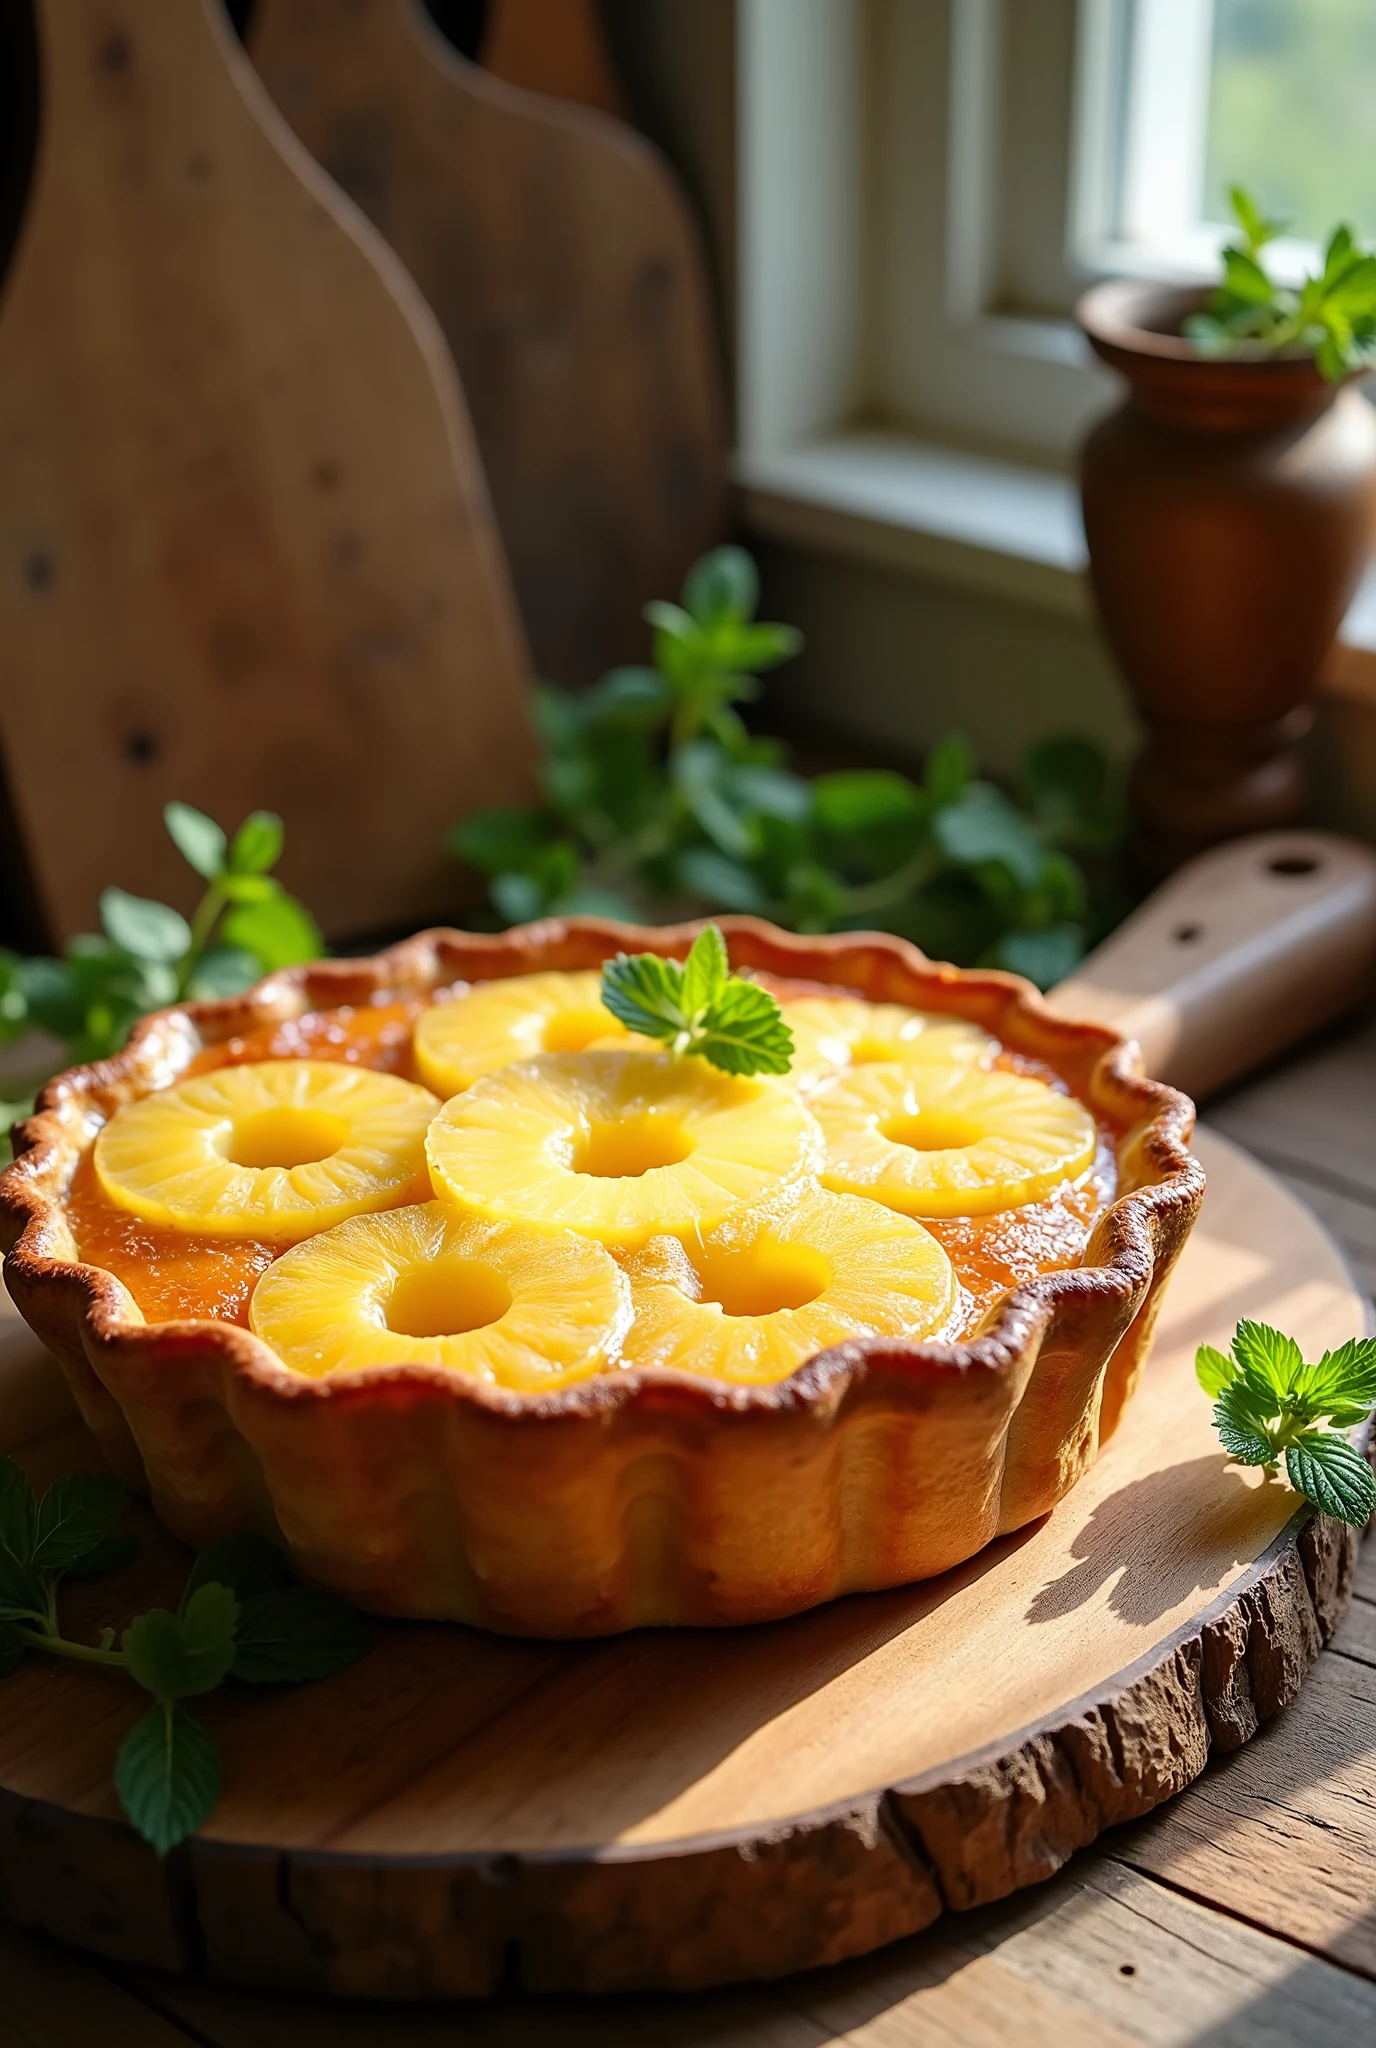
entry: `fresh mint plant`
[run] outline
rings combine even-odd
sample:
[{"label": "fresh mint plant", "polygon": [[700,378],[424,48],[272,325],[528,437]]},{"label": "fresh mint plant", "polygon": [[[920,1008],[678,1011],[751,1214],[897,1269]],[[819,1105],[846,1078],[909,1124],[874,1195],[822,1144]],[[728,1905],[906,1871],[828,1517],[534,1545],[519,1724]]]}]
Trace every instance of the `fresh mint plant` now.
[{"label": "fresh mint plant", "polygon": [[1237,1326],[1228,1355],[1209,1345],[1199,1346],[1195,1368],[1202,1389],[1215,1401],[1214,1420],[1224,1448],[1237,1463],[1263,1467],[1274,1476],[1283,1458],[1291,1487],[1321,1511],[1362,1528],[1376,1509],[1376,1476],[1344,1431],[1367,1418],[1376,1404],[1376,1339],[1354,1339],[1308,1364],[1294,1339],[1267,1325],[1243,1320]]},{"label": "fresh mint plant", "polygon": [[[101,933],[73,937],[62,958],[23,958],[0,948],[0,1044],[10,1043],[35,1026],[61,1042],[64,1064],[108,1057],[122,1046],[140,1015],[183,997],[204,998],[238,993],[275,968],[318,957],[322,949],[320,933],[308,911],[270,872],[280,858],[284,837],[281,819],[267,811],[252,812],[231,839],[212,819],[184,803],[172,802],[163,811],[166,826],[179,851],[207,886],[190,923],[172,907],[110,887],[100,898]],[[31,1098],[0,1104],[0,1137],[33,1106]]]},{"label": "fresh mint plant", "polygon": [[761,987],[731,973],[725,941],[717,925],[708,925],[698,934],[683,965],[655,954],[619,955],[604,966],[601,991],[604,1007],[632,1031],[666,1042],[674,1058],[695,1054],[730,1074],[785,1073],[791,1064],[795,1044],[776,999]]},{"label": "fresh mint plant", "polygon": [[38,1499],[15,1461],[0,1458],[0,1677],[9,1676],[30,1653],[43,1653],[119,1670],[152,1696],[153,1704],[127,1735],[117,1754],[113,1778],[124,1810],[135,1829],[163,1856],[205,1822],[219,1800],[220,1760],[213,1739],[182,1703],[215,1690],[229,1678],[252,1683],[298,1682],[326,1677],[358,1660],[370,1645],[363,1618],[340,1598],[297,1586],[282,1554],[272,1543],[253,1537],[231,1538],[199,1554],[176,1612],[156,1608],[133,1619],[119,1637],[108,1628],[94,1646],[63,1635],[57,1597],[64,1577],[116,1570],[135,1552],[134,1539],[110,1533],[126,1497],[113,1476],[81,1474],[57,1481]]},{"label": "fresh mint plant", "polygon": [[1223,250],[1223,281],[1204,310],[1185,319],[1181,331],[1206,354],[1223,355],[1250,345],[1272,352],[1295,350],[1311,353],[1322,375],[1333,382],[1376,363],[1376,255],[1363,250],[1350,225],[1337,225],[1328,241],[1319,275],[1306,277],[1298,290],[1277,284],[1267,272],[1262,253],[1286,226],[1283,220],[1268,217],[1245,187],[1233,186],[1229,195],[1241,238]]},{"label": "fresh mint plant", "polygon": [[571,911],[651,923],[727,910],[757,913],[793,929],[815,932],[878,926],[902,933],[941,959],[1009,967],[1046,986],[1063,977],[1122,912],[1109,887],[1091,888],[1081,861],[1102,867],[1121,839],[1122,821],[1102,753],[1085,738],[1051,737],[1029,750],[1013,798],[977,775],[968,745],[953,735],[931,749],[921,784],[893,770],[844,770],[807,779],[790,770],[782,742],[749,732],[736,707],[758,695],[758,677],[799,651],[802,638],[789,627],[755,621],[759,585],[750,556],[727,546],[709,553],[689,573],[679,605],[657,602],[645,608],[654,632],[654,667],[617,669],[581,696],[541,687],[536,696],[543,798],[536,806],[483,811],[454,829],[450,849],[486,874],[493,913],[505,924]]}]

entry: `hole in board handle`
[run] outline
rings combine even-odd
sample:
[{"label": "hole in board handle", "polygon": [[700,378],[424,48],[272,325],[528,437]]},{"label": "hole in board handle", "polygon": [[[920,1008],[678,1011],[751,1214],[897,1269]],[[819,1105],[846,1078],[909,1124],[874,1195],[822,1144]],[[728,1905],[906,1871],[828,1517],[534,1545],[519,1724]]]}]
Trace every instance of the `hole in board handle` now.
[{"label": "hole in board handle", "polygon": [[1203,937],[1204,927],[1197,923],[1186,923],[1176,927],[1172,932],[1171,936],[1173,941],[1180,944],[1193,944]]},{"label": "hole in board handle", "polygon": [[1287,878],[1306,876],[1316,872],[1322,863],[1312,856],[1297,854],[1275,856],[1265,864],[1271,874]]}]

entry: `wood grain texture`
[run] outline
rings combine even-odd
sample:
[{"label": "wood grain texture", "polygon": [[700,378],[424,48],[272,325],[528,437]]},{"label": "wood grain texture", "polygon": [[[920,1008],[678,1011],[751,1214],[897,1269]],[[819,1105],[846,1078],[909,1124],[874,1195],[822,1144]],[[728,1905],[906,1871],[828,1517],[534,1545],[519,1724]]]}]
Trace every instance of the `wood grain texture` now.
[{"label": "wood grain texture", "polygon": [[878,1955],[775,1987],[609,2001],[531,1999],[507,1993],[478,2008],[411,2007],[399,2012],[129,1974],[123,1980],[218,2048],[439,2048],[460,2036],[475,2048],[728,2048],[818,2048],[833,2041],[849,2048],[1007,2048],[1011,2033],[1021,2048],[1102,2048],[1105,2043],[1147,2042],[1155,2048],[1182,2048],[1202,2040],[1217,2048],[1347,2048],[1376,2028],[1376,1986],[1140,1876],[1109,1856],[1087,1859],[1038,1890],[952,1920]]},{"label": "wood grain texture", "polygon": [[625,103],[608,52],[596,0],[489,0],[489,13],[480,53],[481,64],[491,75],[528,90],[571,100],[616,115],[626,114]]},{"label": "wood grain texture", "polygon": [[[1168,1296],[1156,1349],[1126,1425],[1074,1493],[1043,1524],[928,1585],[836,1604],[772,1628],[709,1635],[654,1633],[581,1646],[504,1641],[457,1629],[383,1629],[369,1658],[331,1683],[274,1696],[226,1693],[204,1707],[225,1756],[226,1796],[206,1832],[161,1868],[116,1821],[108,1759],[138,1705],[108,1676],[30,1662],[0,1694],[0,1869],[10,1915],[108,1954],[184,1966],[195,1952],[232,1979],[408,1996],[489,1992],[513,1968],[534,1989],[690,1986],[835,1962],[1046,1877],[1106,1826],[1141,1814],[1195,1778],[1212,1749],[1234,1749],[1292,1697],[1349,1596],[1355,1542],[1333,1524],[1295,1525],[1288,1491],[1227,1468],[1190,1370],[1196,1341],[1221,1337],[1243,1310],[1281,1322],[1313,1346],[1348,1335],[1364,1314],[1337,1254],[1306,1214],[1225,1143],[1204,1140],[1212,1192]],[[71,1623],[91,1630],[175,1589],[177,1551],[150,1526],[144,1551],[125,1579],[72,1590]],[[26,1451],[39,1479],[70,1467],[82,1439],[69,1427]]]},{"label": "wood grain texture", "polygon": [[1188,861],[1054,991],[1048,1001],[1062,1015],[1095,1019],[1137,1037],[1150,1073],[1196,1096],[1206,1096],[1359,1003],[1376,980],[1376,852],[1353,841],[1314,831],[1256,833]]},{"label": "wood grain texture", "polygon": [[615,664],[646,659],[649,643],[640,608],[651,597],[676,596],[686,569],[723,531],[725,441],[720,383],[699,237],[665,163],[633,129],[585,109],[518,89],[460,59],[412,0],[257,0],[249,45],[269,91],[306,146],[387,237],[434,310],[459,366],[538,670],[561,685],[588,682]]},{"label": "wood grain texture", "polygon": [[522,701],[527,658],[458,382],[437,326],[395,258],[289,134],[211,0],[42,0],[43,128],[31,202],[0,318],[0,737],[43,907],[56,938],[92,925],[99,887],[109,882],[190,905],[194,882],[163,832],[161,804],[184,797],[233,825],[252,806],[276,807],[289,825],[284,879],[309,899],[329,934],[340,937],[452,909],[457,885],[441,836],[463,809],[526,792],[530,747]]}]

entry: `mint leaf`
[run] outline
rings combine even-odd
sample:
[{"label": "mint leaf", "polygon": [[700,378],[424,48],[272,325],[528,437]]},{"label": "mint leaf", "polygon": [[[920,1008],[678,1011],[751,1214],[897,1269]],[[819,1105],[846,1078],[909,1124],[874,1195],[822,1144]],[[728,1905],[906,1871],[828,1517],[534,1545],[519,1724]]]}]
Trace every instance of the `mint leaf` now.
[{"label": "mint leaf", "polygon": [[125,1502],[125,1488],[113,1474],[77,1474],[54,1482],[41,1497],[37,1509],[33,1564],[39,1571],[64,1572],[80,1562],[104,1542]]},{"label": "mint leaf", "polygon": [[114,1572],[120,1569],[137,1555],[140,1547],[137,1537],[131,1534],[116,1534],[106,1538],[65,1568],[68,1576],[85,1577]]},{"label": "mint leaf", "polygon": [[1260,1392],[1270,1394],[1278,1405],[1291,1397],[1302,1384],[1305,1371],[1303,1355],[1294,1339],[1269,1326],[1244,1319],[1238,1323],[1231,1347],[1243,1376]]},{"label": "mint leaf", "polygon": [[726,944],[718,927],[708,924],[697,936],[684,963],[680,986],[680,1003],[683,1013],[691,1020],[696,1019],[721,997],[730,978],[730,969]]},{"label": "mint leaf", "polygon": [[1335,1351],[1326,1351],[1316,1364],[1310,1368],[1306,1391],[1310,1402],[1322,1413],[1330,1412],[1327,1405],[1330,1401],[1368,1411],[1376,1404],[1376,1338],[1350,1339]]},{"label": "mint leaf", "polygon": [[220,1796],[221,1770],[218,1752],[208,1733],[189,1715],[172,1705],[158,1704],[137,1722],[121,1744],[115,1768],[115,1785],[125,1813],[136,1830],[163,1857],[209,1819]]},{"label": "mint leaf", "polygon": [[908,778],[892,770],[837,770],[817,777],[812,785],[814,817],[822,830],[841,836],[877,830],[918,817],[922,807],[922,796]]},{"label": "mint leaf", "polygon": [[715,548],[696,562],[688,573],[682,590],[683,605],[690,616],[700,625],[711,625],[724,618],[742,621],[752,618],[758,602],[758,576],[754,561],[746,551],[736,546],[726,545]]},{"label": "mint leaf", "polygon": [[686,1028],[687,1021],[682,1004],[683,971],[679,964],[652,954],[620,955],[603,966],[601,993],[603,1005],[630,1030],[653,1037],[671,1039]]},{"label": "mint leaf", "polygon": [[272,868],[280,857],[284,842],[284,827],[280,816],[268,811],[257,811],[250,814],[239,827],[229,848],[227,865],[230,873],[237,876],[260,875]]},{"label": "mint leaf", "polygon": [[266,902],[233,905],[224,918],[221,935],[225,944],[254,954],[264,972],[318,958],[324,949],[321,934],[309,912],[293,897],[278,889]]},{"label": "mint leaf", "polygon": [[173,801],[164,806],[163,816],[166,829],[184,858],[196,873],[207,880],[215,880],[224,865],[227,847],[226,835],[215,821],[185,802]]},{"label": "mint leaf", "polygon": [[137,898],[118,888],[106,888],[100,896],[101,922],[106,935],[125,951],[138,960],[171,965],[181,959],[191,945],[191,930],[185,919],[169,906],[147,899]]},{"label": "mint leaf", "polygon": [[1286,1449],[1286,1469],[1292,1488],[1322,1511],[1361,1529],[1376,1509],[1376,1478],[1366,1461],[1346,1438],[1330,1431],[1308,1430]]},{"label": "mint leaf", "polygon": [[18,1627],[8,1624],[0,1624],[0,1679],[10,1675],[22,1661],[27,1652],[28,1647]]},{"label": "mint leaf", "polygon": [[226,946],[217,946],[208,950],[197,963],[186,992],[193,1000],[209,1000],[241,993],[252,986],[262,977],[263,969],[257,957],[241,948]]},{"label": "mint leaf", "polygon": [[190,1601],[203,1586],[213,1583],[229,1589],[242,1604],[258,1595],[294,1586],[296,1582],[284,1552],[271,1540],[255,1535],[239,1535],[220,1540],[200,1553],[189,1577],[179,1611],[184,1614]]},{"label": "mint leaf", "polygon": [[29,1481],[22,1469],[12,1458],[0,1458],[0,1550],[6,1550],[17,1564],[26,1567],[31,1563],[37,1525],[37,1504]]},{"label": "mint leaf", "polygon": [[1197,1380],[1205,1393],[1216,1400],[1237,1376],[1238,1368],[1233,1360],[1213,1346],[1203,1344],[1198,1347],[1195,1367]]},{"label": "mint leaf", "polygon": [[238,1679],[253,1683],[298,1682],[325,1678],[358,1661],[371,1646],[371,1633],[362,1617],[343,1600],[327,1593],[295,1586],[256,1594],[244,1600],[238,1621],[232,1674]]},{"label": "mint leaf", "polygon": [[747,1075],[760,1072],[778,1074],[790,1071],[795,1043],[775,998],[762,988],[734,979],[705,1015],[700,1042],[691,1047],[717,1067],[732,1074]]},{"label": "mint leaf", "polygon": [[138,1617],[124,1633],[122,1644],[131,1677],[162,1701],[173,1701],[213,1690],[229,1674],[234,1658],[234,1639],[239,1607],[232,1590],[216,1582],[200,1586],[177,1615],[159,1608]]},{"label": "mint leaf", "polygon": [[1276,1450],[1266,1427],[1267,1415],[1258,1409],[1264,1407],[1254,1390],[1241,1380],[1236,1380],[1223,1390],[1214,1408],[1215,1426],[1224,1448],[1236,1462],[1246,1465],[1269,1465],[1275,1460]]}]

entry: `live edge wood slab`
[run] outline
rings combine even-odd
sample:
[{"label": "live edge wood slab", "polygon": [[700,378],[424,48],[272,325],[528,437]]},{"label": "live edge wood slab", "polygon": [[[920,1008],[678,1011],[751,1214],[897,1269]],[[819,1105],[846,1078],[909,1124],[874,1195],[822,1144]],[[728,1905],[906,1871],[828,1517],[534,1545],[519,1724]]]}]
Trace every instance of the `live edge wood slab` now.
[{"label": "live edge wood slab", "polygon": [[[332,1682],[276,1694],[241,1689],[203,1703],[225,1757],[225,1796],[206,1832],[162,1864],[119,1822],[109,1775],[114,1748],[140,1706],[120,1679],[33,1659],[0,1690],[0,1905],[13,1919],[112,1957],[255,1982],[376,1995],[480,1994],[514,1980],[539,1989],[687,1986],[784,1973],[853,1955],[1048,1876],[1105,1827],[1147,1811],[1197,1777],[1211,1750],[1233,1750],[1291,1699],[1350,1597],[1356,1539],[1338,1525],[1300,1513],[1284,1486],[1228,1467],[1191,1374],[1195,1344],[1223,1338],[1243,1312],[1276,1320],[1316,1348],[1363,1328],[1366,1310],[1339,1254],[1307,1211],[1227,1141],[1206,1132],[1198,1144],[1211,1182],[1203,1216],[1172,1282],[1153,1356],[1126,1422],[1091,1473],[1052,1516],[937,1582],[845,1601],[773,1627],[730,1633],[648,1633],[575,1646],[500,1640],[460,1629],[381,1626],[369,1658]],[[17,1333],[0,1346],[0,1434],[41,1481],[96,1457],[39,1354]],[[70,1624],[91,1630],[176,1593],[187,1557],[145,1517],[143,1553],[121,1578],[73,1591]]]}]

